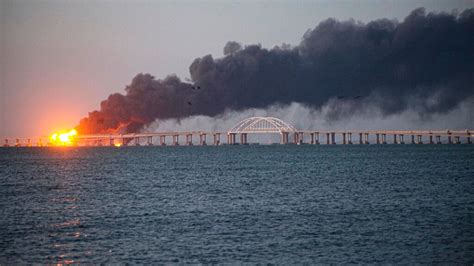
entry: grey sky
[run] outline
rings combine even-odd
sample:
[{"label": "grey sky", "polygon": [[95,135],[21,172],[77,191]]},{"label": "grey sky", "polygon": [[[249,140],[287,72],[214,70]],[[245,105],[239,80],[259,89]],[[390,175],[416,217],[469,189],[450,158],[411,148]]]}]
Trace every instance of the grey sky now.
[{"label": "grey sky", "polygon": [[121,92],[137,73],[146,72],[162,78],[169,74],[175,73],[183,79],[189,76],[188,67],[195,58],[208,54],[219,57],[226,42],[232,40],[247,44],[259,43],[268,48],[284,43],[298,44],[305,31],[328,17],[343,19],[353,18],[365,22],[382,17],[402,19],[414,8],[424,6],[429,11],[450,11],[474,7],[474,1],[259,1],[96,1],[18,1],[0,0],[0,136],[28,136],[48,134],[53,130],[72,127],[88,112],[98,108],[101,101],[113,92]]}]

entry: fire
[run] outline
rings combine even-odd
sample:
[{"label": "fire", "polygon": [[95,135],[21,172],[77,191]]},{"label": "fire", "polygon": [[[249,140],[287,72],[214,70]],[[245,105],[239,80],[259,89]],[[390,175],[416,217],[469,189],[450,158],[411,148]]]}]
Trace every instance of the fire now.
[{"label": "fire", "polygon": [[120,147],[123,145],[120,143],[115,143],[114,146],[116,147]]},{"label": "fire", "polygon": [[51,144],[56,145],[63,145],[63,146],[72,144],[73,138],[77,135],[77,131],[74,129],[71,130],[67,132],[62,132],[54,133],[50,138]]}]

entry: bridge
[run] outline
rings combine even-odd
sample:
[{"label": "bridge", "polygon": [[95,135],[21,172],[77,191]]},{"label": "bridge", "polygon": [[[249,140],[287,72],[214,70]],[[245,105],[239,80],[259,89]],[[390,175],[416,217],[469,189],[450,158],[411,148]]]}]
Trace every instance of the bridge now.
[{"label": "bridge", "polygon": [[[310,144],[314,145],[323,144],[333,145],[337,143],[348,145],[353,144],[385,144],[389,143],[398,144],[410,143],[415,144],[459,144],[464,143],[471,144],[474,130],[298,130],[291,124],[274,117],[252,117],[243,120],[227,131],[223,132],[194,131],[137,133],[123,134],[102,134],[80,135],[74,137],[73,146],[139,146],[143,145],[152,146],[158,145],[163,146],[193,145],[197,144],[203,146],[210,144],[217,146],[221,144],[221,136],[227,136],[226,145],[248,145],[248,134],[280,134],[280,144]],[[48,137],[38,137],[36,138],[5,138],[3,147],[15,147],[50,146]],[[193,137],[199,138],[199,142],[193,143]],[[185,143],[180,142],[180,137],[184,137]],[[212,138],[212,143],[208,143],[208,136]],[[293,136],[291,142],[289,136]],[[239,143],[236,138],[240,137]]]}]

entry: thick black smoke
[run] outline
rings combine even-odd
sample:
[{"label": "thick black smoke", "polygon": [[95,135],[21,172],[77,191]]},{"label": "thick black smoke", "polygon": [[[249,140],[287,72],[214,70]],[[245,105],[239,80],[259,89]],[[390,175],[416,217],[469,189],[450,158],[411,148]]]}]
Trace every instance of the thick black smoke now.
[{"label": "thick black smoke", "polygon": [[365,24],[351,20],[343,21],[328,19],[322,22],[315,28],[306,32],[300,44],[295,47],[284,46],[265,49],[258,45],[250,45],[243,48],[239,43],[230,42],[224,47],[224,58],[214,59],[211,54],[195,60],[189,68],[193,84],[182,82],[177,76],[170,76],[161,81],[148,74],[138,74],[126,89],[126,94],[113,94],[101,104],[101,108],[82,120],[77,128],[82,133],[92,133],[113,131],[134,132],[157,119],[182,118],[192,115],[202,115],[215,116],[227,110],[240,110],[250,108],[262,108],[276,103],[285,104],[299,102],[317,109],[329,102],[342,102],[346,106],[344,114],[339,111],[336,104],[330,114],[334,119],[372,104],[380,108],[384,114],[393,114],[412,108],[421,113],[444,113],[455,107],[462,101],[474,95],[474,9],[466,10],[460,14],[434,13],[425,14],[424,8],[414,10],[403,22],[384,19],[376,20]]}]

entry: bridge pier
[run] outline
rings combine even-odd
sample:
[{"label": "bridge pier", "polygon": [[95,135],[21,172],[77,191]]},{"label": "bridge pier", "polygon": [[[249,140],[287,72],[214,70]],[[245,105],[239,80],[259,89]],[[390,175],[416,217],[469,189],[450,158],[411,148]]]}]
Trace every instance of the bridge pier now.
[{"label": "bridge pier", "polygon": [[435,135],[436,140],[436,144],[442,144],[441,140],[441,136],[437,135],[436,137]]},{"label": "bridge pier", "polygon": [[2,146],[6,147],[9,147],[9,140],[5,138],[4,141],[4,145]]},{"label": "bridge pier", "polygon": [[397,138],[397,134],[394,134],[393,137],[393,144],[398,144]]},{"label": "bridge pier", "polygon": [[433,135],[429,135],[429,144],[434,144],[433,139]]},{"label": "bridge pier", "polygon": [[109,138],[109,146],[115,146],[114,139],[113,138]]},{"label": "bridge pier", "polygon": [[405,135],[401,134],[399,136],[399,143],[401,144],[405,144],[404,140],[404,136]]},{"label": "bridge pier", "polygon": [[214,145],[217,146],[220,144],[220,133],[214,133],[213,136],[214,137],[213,142]]},{"label": "bridge pier", "polygon": [[330,141],[330,133],[326,133],[326,144],[330,145],[328,144],[332,143]]},{"label": "bridge pier", "polygon": [[191,146],[193,145],[192,140],[192,134],[186,134],[186,145]]},{"label": "bridge pier", "polygon": [[166,135],[160,135],[159,138],[159,145],[162,146],[166,146]]},{"label": "bridge pier", "polygon": [[228,144],[230,145],[234,145],[238,144],[236,142],[236,133],[229,133],[227,134],[228,140]]},{"label": "bridge pier", "polygon": [[21,144],[19,139],[16,139],[15,146],[16,147],[21,147]]},{"label": "bridge pier", "polygon": [[369,139],[369,133],[365,133],[365,139],[364,144],[370,144]]},{"label": "bridge pier", "polygon": [[423,144],[422,139],[422,135],[417,135],[417,144]]},{"label": "bridge pier", "polygon": [[472,144],[471,139],[472,138],[468,136],[467,139],[467,144]]},{"label": "bridge pier", "polygon": [[173,146],[179,146],[179,135],[173,135],[173,140],[172,142]]},{"label": "bridge pier", "polygon": [[314,133],[310,133],[310,139],[311,137],[310,144],[319,144],[319,132],[312,132]]},{"label": "bridge pier", "polygon": [[331,144],[335,145],[336,144],[335,137],[335,132],[331,132]]},{"label": "bridge pier", "polygon": [[31,143],[31,139],[27,139],[27,147],[32,147]]},{"label": "bridge pier", "polygon": [[380,134],[377,133],[376,136],[376,144],[380,144]]},{"label": "bridge pier", "polygon": [[448,138],[448,144],[453,144],[451,135],[449,135]]},{"label": "bridge pier", "polygon": [[200,133],[200,145],[203,146],[207,145],[206,140],[206,133]]},{"label": "bridge pier", "polygon": [[363,144],[364,143],[363,140],[363,133],[359,133],[359,144]]},{"label": "bridge pier", "polygon": [[315,144],[314,135],[316,133],[310,133],[310,144]]},{"label": "bridge pier", "polygon": [[299,145],[300,143],[300,133],[298,132],[294,132],[293,134],[294,140],[294,144]]},{"label": "bridge pier", "polygon": [[348,144],[353,144],[352,139],[352,134],[350,131],[348,134]]},{"label": "bridge pier", "polygon": [[247,133],[241,133],[240,136],[240,143],[241,145],[245,145],[249,144],[247,142]]},{"label": "bridge pier", "polygon": [[386,139],[386,134],[383,133],[382,136],[382,144],[387,144]]},{"label": "bridge pier", "polygon": [[38,147],[42,147],[43,145],[42,139],[40,137],[37,144]]},{"label": "bridge pier", "polygon": [[455,136],[455,144],[461,144],[460,140],[460,136]]},{"label": "bridge pier", "polygon": [[415,135],[411,135],[411,144],[415,144]]},{"label": "bridge pier", "polygon": [[280,144],[286,145],[287,143],[288,145],[289,139],[289,132],[281,132],[280,135],[281,135],[280,138],[281,136]]},{"label": "bridge pier", "polygon": [[153,139],[152,138],[154,137],[150,136],[147,136],[147,145],[149,146],[153,146]]},{"label": "bridge pier", "polygon": [[346,137],[346,133],[344,132],[342,133],[343,143],[344,145],[347,144]]},{"label": "bridge pier", "polygon": [[139,137],[136,137],[134,138],[135,146],[140,146],[140,138]]}]

